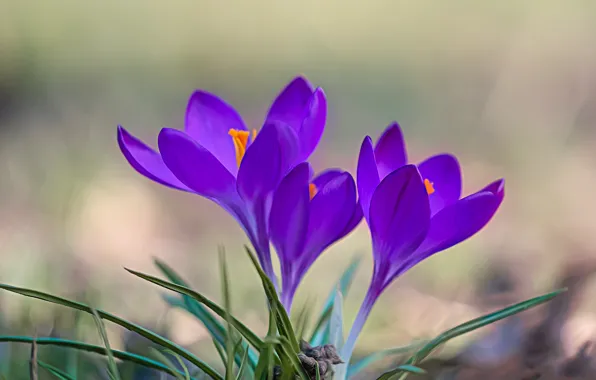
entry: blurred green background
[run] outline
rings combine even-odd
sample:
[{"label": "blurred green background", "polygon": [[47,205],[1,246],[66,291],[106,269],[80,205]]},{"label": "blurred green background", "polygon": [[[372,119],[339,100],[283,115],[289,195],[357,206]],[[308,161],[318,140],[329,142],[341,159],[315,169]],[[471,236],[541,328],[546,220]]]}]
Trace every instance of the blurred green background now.
[{"label": "blurred green background", "polygon": [[[473,192],[493,180],[505,176],[507,196],[502,208],[486,229],[470,240],[421,264],[395,283],[380,300],[359,341],[361,351],[398,345],[420,336],[430,335],[478,314],[473,295],[474,284],[491,261],[503,261],[522,274],[531,292],[545,290],[561,262],[573,255],[593,256],[596,207],[596,3],[589,1],[473,1],[469,0],[271,1],[144,1],[4,0],[0,5],[0,270],[2,283],[36,288],[72,297],[92,293],[96,306],[153,327],[166,323],[174,339],[208,356],[215,355],[206,332],[189,317],[178,311],[167,311],[158,289],[126,274],[122,266],[155,273],[151,257],[159,256],[189,278],[195,288],[218,300],[217,245],[224,244],[231,262],[234,310],[238,317],[259,331],[266,331],[265,306],[258,279],[243,253],[245,238],[230,216],[207,200],[161,187],[131,170],[119,151],[115,140],[117,123],[153,144],[161,126],[182,128],[186,100],[196,87],[217,93],[238,108],[250,125],[259,126],[273,97],[294,75],[303,74],[326,91],[329,102],[329,118],[324,138],[312,162],[318,170],[337,165],[353,171],[363,135],[377,137],[391,120],[398,120],[404,131],[413,162],[444,150],[458,155],[464,169],[465,193]],[[347,321],[354,315],[368,283],[372,265],[367,230],[364,222],[352,235],[326,252],[308,273],[295,304],[322,301],[343,268],[358,253],[366,258],[348,302]],[[11,333],[47,335],[58,323],[53,306],[0,293],[0,308]],[[596,319],[587,294],[577,334],[596,334]],[[110,329],[114,348],[123,347],[120,329]],[[83,339],[97,341],[91,320]]]}]

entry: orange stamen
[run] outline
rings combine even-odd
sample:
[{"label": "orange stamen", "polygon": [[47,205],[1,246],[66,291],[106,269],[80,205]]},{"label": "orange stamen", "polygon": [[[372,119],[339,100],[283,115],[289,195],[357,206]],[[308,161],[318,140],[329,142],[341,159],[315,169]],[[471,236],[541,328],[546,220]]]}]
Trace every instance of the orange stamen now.
[{"label": "orange stamen", "polygon": [[311,183],[310,185],[309,183],[309,192],[310,200],[312,200],[316,194],[317,194],[318,190],[315,184]]},{"label": "orange stamen", "polygon": [[435,191],[434,187],[434,183],[427,179],[423,179],[425,180],[423,182],[425,187],[428,194],[429,195],[433,194]]},{"label": "orange stamen", "polygon": [[[236,157],[237,164],[239,167],[247,148],[249,136],[249,132],[247,131],[238,130],[234,129],[230,129],[228,133],[232,138],[234,145]],[[253,130],[253,135],[255,135],[257,131]]]}]

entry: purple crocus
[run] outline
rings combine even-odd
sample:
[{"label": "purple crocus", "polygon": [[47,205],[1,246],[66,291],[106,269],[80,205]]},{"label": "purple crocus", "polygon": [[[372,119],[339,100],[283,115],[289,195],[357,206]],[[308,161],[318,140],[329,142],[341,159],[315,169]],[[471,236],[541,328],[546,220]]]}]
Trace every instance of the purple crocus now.
[{"label": "purple crocus", "polygon": [[283,179],[274,194],[269,223],[271,240],[280,259],[282,279],[281,301],[289,313],[295,292],[301,280],[313,263],[326,248],[345,236],[355,228],[362,218],[362,211],[357,202],[356,186],[351,175],[344,171],[332,169],[322,173],[310,181],[312,170],[307,162],[298,165]]},{"label": "purple crocus", "polygon": [[499,207],[504,197],[504,180],[497,180],[479,191],[460,199],[462,186],[460,167],[455,157],[447,154],[433,156],[416,165],[407,164],[403,137],[398,124],[394,123],[387,128],[374,148],[370,136],[364,139],[360,152],[357,171],[357,186],[364,215],[371,232],[374,261],[374,268],[371,283],[342,352],[342,359],[349,360],[358,336],[376,300],[393,280],[429,256],[458,244],[481,230],[491,219]]},{"label": "purple crocus", "polygon": [[162,129],[158,137],[159,153],[118,126],[118,141],[122,152],[133,168],[150,179],[166,186],[200,195],[217,203],[232,215],[241,225],[255,249],[264,271],[276,283],[270,252],[268,230],[268,217],[273,192],[283,177],[295,166],[309,157],[316,147],[322,135],[326,119],[326,98],[322,89],[313,87],[304,77],[297,77],[290,82],[275,99],[259,132],[255,130],[249,131],[241,117],[233,107],[215,95],[201,90],[195,91],[190,98],[186,112],[184,131],[167,128]]}]

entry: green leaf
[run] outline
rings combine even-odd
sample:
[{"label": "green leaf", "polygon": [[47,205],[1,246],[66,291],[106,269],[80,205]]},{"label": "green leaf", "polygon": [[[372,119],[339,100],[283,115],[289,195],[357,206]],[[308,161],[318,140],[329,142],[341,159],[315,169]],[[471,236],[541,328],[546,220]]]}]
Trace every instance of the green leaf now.
[{"label": "green leaf", "polygon": [[246,251],[262,282],[270,307],[275,306],[277,317],[278,329],[281,336],[287,339],[294,354],[300,353],[300,348],[289,317],[278,297],[276,289],[271,281],[264,272],[260,266],[257,259],[249,248],[245,246]]},{"label": "green leaf", "polygon": [[248,354],[248,350],[245,350],[244,353],[243,358],[236,377],[236,380],[242,380],[246,371]]},{"label": "green leaf", "polygon": [[[0,342],[5,342],[24,343],[31,344],[35,341],[36,345],[50,345],[77,349],[83,351],[90,352],[102,355],[106,355],[106,351],[105,347],[69,340],[57,338],[35,338],[23,336],[0,336]],[[140,355],[116,350],[112,350],[113,356],[121,360],[127,361],[149,368],[153,369],[175,376],[179,371],[174,372],[169,368],[158,362]]]},{"label": "green leaf", "polygon": [[357,374],[376,362],[381,360],[387,357],[392,356],[409,353],[421,347],[425,343],[421,342],[417,342],[409,345],[392,348],[381,351],[376,352],[369,355],[361,359],[357,362],[349,365],[347,377],[349,378]]},{"label": "green leaf", "polygon": [[76,380],[75,378],[70,376],[68,373],[48,364],[38,360],[37,363],[39,367],[43,368],[55,377],[61,380]]},{"label": "green leaf", "polygon": [[225,318],[227,324],[226,345],[226,352],[227,354],[225,380],[234,380],[233,372],[235,351],[232,331],[231,314],[231,306],[229,277],[225,259],[225,253],[222,247],[220,249],[220,269],[222,281],[222,290],[224,302]]},{"label": "green leaf", "polygon": [[[130,273],[154,284],[181,294],[188,295],[210,309],[216,314],[222,318],[225,318],[225,310],[203,295],[183,286],[175,284],[169,282],[146,274],[125,268]],[[234,317],[231,315],[231,322],[235,329],[258,351],[262,348],[263,342],[256,334]]]},{"label": "green leaf", "polygon": [[225,368],[227,361],[226,354],[224,351],[223,347],[214,339],[213,338],[213,342],[219,357],[222,362],[222,364]]},{"label": "green leaf", "polygon": [[[221,323],[217,320],[207,308],[188,295],[181,294],[183,303],[176,303],[176,306],[183,308],[192,314],[200,320],[209,332],[212,337],[222,345],[225,345],[225,329]],[[159,259],[155,258],[154,262],[157,267],[170,282],[190,289],[190,287],[187,282],[182,279],[173,269]],[[176,298],[172,297],[170,302],[170,298],[165,299],[171,304],[173,304]]]},{"label": "green leaf", "polygon": [[184,380],[191,380],[190,374],[188,369],[186,365],[180,356],[175,353],[170,351],[171,350],[167,350],[167,352],[174,356],[177,360],[181,368],[183,369],[184,373]]},{"label": "green leaf", "polygon": [[412,365],[406,364],[405,365],[401,365],[398,367],[396,368],[403,372],[415,374],[426,374],[426,371],[423,369]]},{"label": "green leaf", "polygon": [[108,360],[108,366],[110,373],[113,378],[117,380],[121,380],[120,374],[117,366],[115,362],[109,342],[107,334],[105,327],[101,318],[96,310],[92,308],[91,310],[99,333],[102,340],[106,349],[106,353]]},{"label": "green leaf", "polygon": [[[328,344],[332,344],[337,349],[338,353],[344,345],[343,336],[343,303],[341,291],[338,287],[335,293],[335,297],[333,303],[332,313],[328,325],[329,337]],[[334,375],[334,380],[345,380],[347,375],[347,365],[338,366]]]},{"label": "green leaf", "polygon": [[277,321],[276,323],[277,314],[274,307],[269,310],[269,323],[267,335],[264,341],[264,345],[258,360],[255,371],[255,380],[261,380],[264,378],[267,380],[273,378],[273,370],[275,362],[274,351],[275,353],[275,344],[277,344]]},{"label": "green leaf", "polygon": [[[309,378],[305,372],[299,359],[295,352],[293,352],[293,348],[291,344],[286,337],[280,336],[281,343],[281,347],[285,355],[289,360],[291,362],[293,371],[291,372],[298,374],[299,377],[304,380],[309,380]],[[283,374],[289,374],[289,371],[285,370]]]},{"label": "green leaf", "polygon": [[337,287],[339,287],[342,295],[347,295],[349,291],[355,275],[356,271],[358,268],[362,259],[361,257],[355,257],[344,271],[338,282],[331,291],[325,303],[320,316],[317,322],[309,343],[313,346],[318,346],[326,342],[328,331],[328,327],[327,323],[332,311]]},{"label": "green leaf", "polygon": [[[156,348],[152,347],[150,347],[150,351],[155,358],[157,359],[173,372],[175,373],[174,377],[175,376],[177,380],[185,380],[185,376],[183,374],[179,373],[178,372],[175,366],[170,359]],[[185,374],[186,375],[187,371]]]},{"label": "green leaf", "polygon": [[303,340],[307,328],[312,314],[312,304],[313,304],[312,300],[308,299],[302,308],[301,308],[295,323],[296,327],[296,335],[299,341]]},{"label": "green leaf", "polygon": [[[518,303],[495,312],[485,315],[462,324],[444,332],[426,344],[406,362],[406,365],[415,365],[423,360],[428,356],[439,346],[447,341],[459,336],[510,316],[524,311],[549,301],[568,289],[561,289],[556,291],[524,301]],[[404,370],[398,368],[385,373],[377,379],[379,380],[389,380]],[[404,379],[408,376],[406,372],[400,379]]]},{"label": "green leaf", "polygon": [[[100,317],[104,319],[119,325],[131,331],[135,332],[153,342],[169,349],[183,357],[201,369],[208,375],[215,379],[222,379],[222,377],[212,368],[207,364],[182,347],[168,340],[153,332],[133,323],[101,310],[97,310]],[[79,310],[92,314],[91,308],[84,304],[72,301],[42,292],[29,289],[16,287],[4,284],[0,284],[0,288],[8,291],[29,297],[38,299]]]},{"label": "green leaf", "polygon": [[[165,301],[172,306],[184,309],[201,321],[215,341],[221,346],[225,346],[225,338],[226,332],[223,326],[206,307],[191,297],[186,295],[181,295],[179,297],[168,295],[163,295]],[[163,261],[155,258],[154,263],[169,281],[173,283],[187,288],[191,288],[188,283]],[[248,358],[248,366],[247,370],[252,374],[256,365],[258,356],[254,350],[247,344],[243,343],[241,352],[235,356],[235,361],[238,366],[240,365],[243,357],[242,353],[245,349],[249,351]]]}]

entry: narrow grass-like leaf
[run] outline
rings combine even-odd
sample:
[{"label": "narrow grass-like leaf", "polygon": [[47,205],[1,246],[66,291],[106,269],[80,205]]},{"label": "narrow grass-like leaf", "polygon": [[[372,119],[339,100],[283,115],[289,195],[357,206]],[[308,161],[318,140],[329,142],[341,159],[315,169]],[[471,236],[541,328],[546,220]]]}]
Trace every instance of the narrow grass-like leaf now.
[{"label": "narrow grass-like leaf", "polygon": [[[219,316],[225,319],[225,310],[215,303],[199,293],[198,293],[193,290],[146,274],[129,269],[125,269],[130,273],[154,284],[181,294],[187,295],[191,297],[206,306]],[[234,317],[231,315],[231,322],[234,327],[255,349],[260,350],[263,344],[263,342],[256,334]]]},{"label": "narrow grass-like leaf", "polygon": [[[224,347],[226,331],[224,327],[206,307],[188,295],[181,295],[177,297],[169,295],[164,295],[164,299],[172,306],[181,308],[189,312],[201,321],[215,341]],[[188,283],[169,266],[164,262],[154,257],[154,262],[157,267],[170,282],[191,289]],[[257,353],[247,344],[243,343],[241,352],[235,355],[235,361],[238,366],[240,365],[243,357],[242,353],[245,349],[249,352],[248,357],[248,365],[247,372],[253,373],[258,357]]]},{"label": "narrow grass-like leaf", "polygon": [[117,380],[121,380],[120,374],[117,366],[115,362],[109,342],[107,334],[105,327],[101,318],[96,310],[92,308],[91,310],[100,336],[103,342],[106,349],[106,355],[108,359],[108,366],[110,373],[113,378]]},{"label": "narrow grass-like leaf", "polygon": [[337,284],[331,290],[321,312],[321,314],[317,322],[309,343],[313,346],[317,346],[325,343],[325,338],[328,332],[327,322],[331,314],[335,297],[335,292],[338,286],[343,296],[348,294],[356,272],[362,259],[361,257],[355,257],[344,271]]},{"label": "narrow grass-like leaf", "polygon": [[38,378],[38,374],[37,345],[35,339],[34,339],[31,346],[30,359],[29,365],[30,373],[30,380],[37,380]]},{"label": "narrow grass-like leaf", "polygon": [[225,253],[222,247],[220,249],[219,255],[220,263],[220,273],[222,281],[222,289],[224,304],[225,318],[227,326],[226,332],[226,357],[227,359],[225,363],[226,367],[225,380],[234,380],[233,370],[234,366],[234,345],[232,333],[231,312],[230,285],[228,271],[225,258]]},{"label": "narrow grass-like leaf", "polygon": [[381,351],[375,352],[361,359],[355,363],[349,365],[347,377],[349,378],[357,374],[365,369],[371,365],[387,357],[398,355],[411,353],[417,349],[421,348],[424,343],[422,342],[418,342],[409,345],[392,348]]},{"label": "narrow grass-like leaf", "polygon": [[312,314],[312,307],[313,303],[311,299],[307,299],[307,300],[303,307],[301,308],[296,321],[296,334],[298,341],[302,341],[308,327]]},{"label": "narrow grass-like leaf", "polygon": [[[105,347],[64,339],[47,337],[45,338],[35,338],[24,336],[0,336],[0,342],[8,342],[32,344],[35,339],[36,345],[47,345],[71,348],[103,355],[105,356],[106,352]],[[175,376],[179,371],[172,372],[172,370],[160,363],[156,361],[143,356],[127,352],[116,350],[112,350],[112,354],[118,359],[131,362],[145,367],[153,369]]]},{"label": "narrow grass-like leaf", "polygon": [[275,287],[260,266],[257,259],[249,248],[245,245],[245,249],[252,263],[260,277],[271,308],[274,304],[277,315],[278,330],[281,336],[286,337],[294,354],[296,354],[300,352],[299,342],[298,342],[289,317],[286,311],[280,301]]},{"label": "narrow grass-like leaf", "polygon": [[[104,319],[119,325],[142,336],[155,343],[169,349],[183,357],[201,369],[208,375],[215,379],[223,379],[218,373],[206,363],[195,356],[189,351],[151,331],[119,317],[101,310],[97,310],[100,317]],[[79,310],[92,314],[91,308],[84,304],[59,297],[42,292],[29,289],[16,287],[4,284],[0,284],[0,288],[8,291],[29,297],[38,299]]]},{"label": "narrow grass-like leaf", "polygon": [[[518,303],[495,312],[485,315],[462,324],[444,332],[426,344],[405,363],[407,365],[415,365],[419,363],[432,353],[437,347],[451,339],[498,321],[510,316],[524,311],[549,301],[560,294],[566,291],[566,289],[562,289],[524,301]],[[378,380],[388,380],[400,373],[405,372],[401,369],[397,368],[388,372],[378,378]],[[404,373],[399,379],[405,379],[408,374]]]},{"label": "narrow grass-like leaf", "polygon": [[183,370],[184,374],[184,380],[191,380],[189,371],[186,365],[180,356],[173,352],[169,350],[167,350],[167,352],[174,356],[177,360],[180,366]]},{"label": "narrow grass-like leaf", "polygon": [[150,348],[151,354],[173,372],[175,373],[174,377],[175,376],[177,380],[185,380],[185,376],[183,376],[183,374],[177,372],[177,370],[175,366],[171,360],[163,353],[158,350],[157,348],[151,347]]},{"label": "narrow grass-like leaf", "polygon": [[423,369],[415,366],[413,365],[405,364],[397,367],[400,371],[407,373],[416,374],[426,374],[426,371]]},{"label": "narrow grass-like leaf", "polygon": [[[343,346],[344,342],[343,333],[343,301],[341,292],[338,286],[335,293],[335,297],[333,302],[332,313],[328,323],[329,339],[327,343],[333,345],[337,350],[339,352]],[[337,367],[336,371],[334,375],[334,380],[345,380],[347,375],[347,369],[348,365],[342,365]]]},{"label": "narrow grass-like leaf", "polygon": [[225,368],[227,362],[226,353],[224,352],[224,348],[214,339],[213,338],[213,342],[219,357],[222,362],[222,364]]},{"label": "narrow grass-like leaf", "polygon": [[269,311],[269,323],[267,335],[265,339],[263,348],[261,351],[260,356],[255,369],[255,380],[262,380],[265,375],[266,380],[273,379],[273,370],[275,362],[274,358],[275,344],[272,340],[277,338],[277,321],[276,323],[277,314],[275,310],[276,306],[274,305]]},{"label": "narrow grass-like leaf", "polygon": [[316,372],[315,377],[316,380],[321,380],[319,366],[318,362],[315,362],[315,368]]},{"label": "narrow grass-like leaf", "polygon": [[44,369],[55,377],[61,380],[76,380],[76,379],[68,374],[68,373],[46,363],[38,360],[37,363],[40,367]]},{"label": "narrow grass-like leaf", "polygon": [[243,358],[236,377],[236,380],[242,380],[246,371],[247,364],[248,352],[246,349],[244,352]]},{"label": "narrow grass-like leaf", "polygon": [[[281,347],[292,365],[292,373],[298,374],[299,377],[303,380],[309,380],[309,378],[305,372],[299,359],[295,352],[293,352],[293,348],[290,343],[286,337],[280,336],[281,343]],[[284,374],[288,374],[291,372],[286,370]]]},{"label": "narrow grass-like leaf", "polygon": [[[209,332],[212,337],[222,345],[225,345],[225,329],[221,323],[215,318],[207,308],[188,295],[181,294],[181,296],[183,303],[177,305],[188,311],[200,320]],[[155,257],[154,262],[157,267],[170,282],[188,288],[190,288],[189,284],[170,267],[164,262],[156,258]]]}]

